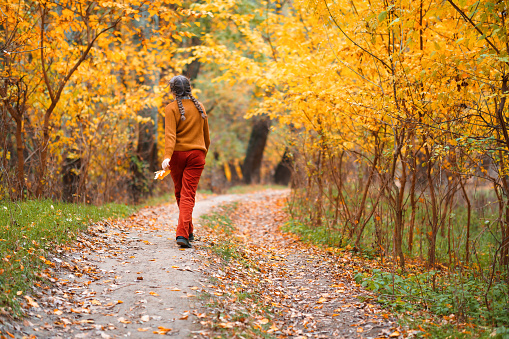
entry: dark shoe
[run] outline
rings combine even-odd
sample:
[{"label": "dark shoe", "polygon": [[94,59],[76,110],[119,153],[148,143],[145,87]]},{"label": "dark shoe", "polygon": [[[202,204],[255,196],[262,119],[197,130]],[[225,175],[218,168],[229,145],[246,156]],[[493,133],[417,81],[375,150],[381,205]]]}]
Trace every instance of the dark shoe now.
[{"label": "dark shoe", "polygon": [[189,235],[189,242],[193,242],[195,239],[194,235],[195,234],[191,233]]},{"label": "dark shoe", "polygon": [[176,239],[178,245],[183,248],[190,248],[192,247],[188,240],[186,238],[182,236],[178,236]]}]

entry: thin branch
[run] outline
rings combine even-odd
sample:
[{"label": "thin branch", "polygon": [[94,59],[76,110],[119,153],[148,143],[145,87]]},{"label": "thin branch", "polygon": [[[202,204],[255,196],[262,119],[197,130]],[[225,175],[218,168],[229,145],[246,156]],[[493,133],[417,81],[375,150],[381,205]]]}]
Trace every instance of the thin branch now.
[{"label": "thin branch", "polygon": [[388,69],[390,70],[391,68],[387,63],[376,56],[361,46],[348,36],[337,22],[330,10],[326,0],[324,0],[324,2],[330,17],[335,24],[338,28],[348,40],[349,40],[356,46],[362,50],[367,53],[380,62]]},{"label": "thin branch", "polygon": [[41,9],[41,22],[40,39],[41,61],[41,65],[43,73],[44,80],[49,93],[50,98],[53,103],[55,101],[55,97],[49,79],[45,65],[44,48],[43,43],[44,45],[44,37],[45,15],[46,17],[45,8],[44,10],[42,6]]},{"label": "thin branch", "polygon": [[18,54],[32,52],[38,50],[42,48],[48,48],[46,47],[38,47],[31,50],[19,51],[15,52],[17,51],[10,52],[5,50],[3,51],[1,51],[1,52],[8,55],[13,54]]},{"label": "thin branch", "polygon": [[90,42],[85,50],[77,61],[73,67],[67,74],[64,79],[63,79],[57,92],[57,99],[59,98],[64,87],[67,82],[71,77],[73,74],[81,64],[86,58],[89,52],[100,35],[115,27],[121,20],[121,18],[119,18],[110,26],[100,31]]},{"label": "thin branch", "polygon": [[384,91],[382,86],[373,82],[369,80],[361,74],[357,72],[345,62],[340,59],[339,58],[337,54],[331,44],[328,32],[327,31],[326,25],[324,23],[324,28],[326,33],[327,39],[329,46],[333,53],[337,61],[341,62],[344,65],[354,73],[366,81],[380,88],[383,94],[384,94]]},{"label": "thin branch", "polygon": [[[482,35],[481,36],[485,35],[480,29],[472,20],[472,19],[467,16],[452,0],[447,0],[453,7],[464,19],[466,21],[472,25],[476,30],[478,32]],[[501,54],[498,48],[490,41],[488,37],[485,37],[485,39],[488,43],[497,53],[497,54]]]}]

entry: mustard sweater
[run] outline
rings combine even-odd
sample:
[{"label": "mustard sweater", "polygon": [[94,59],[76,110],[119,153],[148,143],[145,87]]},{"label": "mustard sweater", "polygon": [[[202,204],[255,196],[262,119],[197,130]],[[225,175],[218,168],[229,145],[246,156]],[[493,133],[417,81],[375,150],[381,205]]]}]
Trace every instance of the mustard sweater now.
[{"label": "mustard sweater", "polygon": [[[209,133],[208,118],[204,119],[203,118],[191,99],[182,99],[182,103],[185,111],[185,120],[181,120],[181,115],[176,101],[172,102],[165,107],[165,152],[164,158],[170,159],[174,151],[202,150],[208,152],[210,141]],[[205,110],[202,104],[204,112]]]}]

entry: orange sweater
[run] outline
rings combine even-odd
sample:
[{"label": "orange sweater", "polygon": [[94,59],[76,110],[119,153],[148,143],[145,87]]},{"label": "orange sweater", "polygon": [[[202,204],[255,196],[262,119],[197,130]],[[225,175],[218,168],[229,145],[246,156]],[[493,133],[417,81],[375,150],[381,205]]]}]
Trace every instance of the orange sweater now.
[{"label": "orange sweater", "polygon": [[[181,115],[176,101],[172,102],[165,107],[165,152],[164,158],[170,159],[174,151],[202,150],[208,152],[210,141],[209,133],[208,118],[204,119],[203,118],[191,99],[183,99],[182,102],[185,112],[185,120],[181,120]],[[205,110],[202,104],[204,112]]]}]

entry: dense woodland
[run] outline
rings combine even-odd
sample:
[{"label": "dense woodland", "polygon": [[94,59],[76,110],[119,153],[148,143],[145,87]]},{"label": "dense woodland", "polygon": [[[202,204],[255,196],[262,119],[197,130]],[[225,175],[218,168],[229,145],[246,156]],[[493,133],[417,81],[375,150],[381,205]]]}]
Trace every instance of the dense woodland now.
[{"label": "dense woodland", "polygon": [[507,2],[490,0],[308,1],[207,0],[198,2],[169,0],[141,1],[4,1],[0,2],[1,51],[0,194],[3,199],[29,199],[42,197],[97,204],[110,201],[137,202],[152,193],[169,188],[153,184],[152,173],[160,167],[163,145],[163,107],[169,100],[168,79],[179,73],[191,78],[197,96],[209,112],[212,140],[202,187],[219,193],[230,181],[291,183],[292,194],[287,206],[294,222],[309,226],[336,246],[346,246],[381,259],[394,261],[401,270],[423,260],[429,269],[473,276],[484,284],[484,304],[507,297],[507,288],[493,289],[509,282],[509,110],[506,102],[509,91],[509,21]]}]

